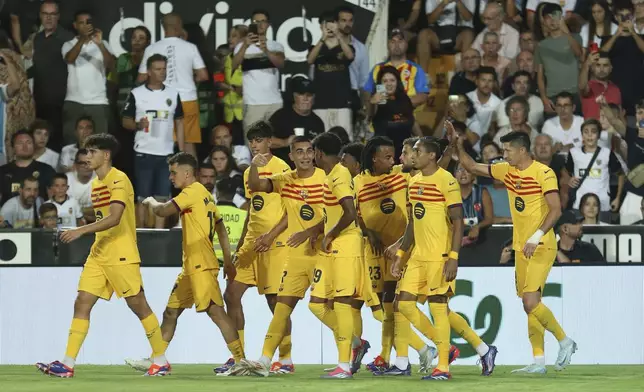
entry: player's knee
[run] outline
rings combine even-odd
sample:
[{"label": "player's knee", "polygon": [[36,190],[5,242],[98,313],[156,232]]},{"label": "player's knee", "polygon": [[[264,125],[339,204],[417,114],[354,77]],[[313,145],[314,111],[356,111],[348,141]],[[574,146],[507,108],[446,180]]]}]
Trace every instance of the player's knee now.
[{"label": "player's knee", "polygon": [[534,308],[539,304],[539,299],[532,296],[527,296],[527,295],[522,298],[523,307],[526,314],[527,314],[531,313]]},{"label": "player's knee", "polygon": [[412,317],[415,311],[416,305],[415,301],[403,300],[402,301],[398,301],[398,311],[402,314],[408,319]]},{"label": "player's knee", "polygon": [[181,313],[182,309],[177,308],[177,309],[170,308],[166,308],[163,313],[163,323],[169,322],[174,323],[176,323]]}]

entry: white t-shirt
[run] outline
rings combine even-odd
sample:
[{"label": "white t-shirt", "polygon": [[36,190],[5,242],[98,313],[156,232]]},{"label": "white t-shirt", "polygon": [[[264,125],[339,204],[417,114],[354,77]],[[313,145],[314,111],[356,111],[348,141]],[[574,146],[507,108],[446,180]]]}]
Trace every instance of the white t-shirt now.
[{"label": "white t-shirt", "polygon": [[[246,49],[244,59],[241,65],[243,72],[242,76],[243,88],[243,103],[247,105],[263,105],[282,104],[282,97],[280,89],[280,84],[279,71],[270,61],[267,56],[257,45],[253,44]],[[266,43],[268,51],[284,53],[284,47],[279,43],[268,39]],[[237,54],[241,49],[243,43],[240,43],[235,47],[234,54]]]},{"label": "white t-shirt", "polygon": [[473,104],[476,112],[476,116],[480,124],[479,136],[482,136],[487,133],[493,119],[495,113],[502,101],[496,95],[492,94],[486,103],[481,103],[477,94],[477,90],[474,90],[466,94]]},{"label": "white t-shirt", "polygon": [[91,194],[92,180],[96,177],[96,173],[92,173],[92,178],[88,182],[84,184],[80,182],[75,171],[66,173],[68,180],[68,189],[67,194],[78,202],[81,208],[87,208],[92,206],[91,198]]},{"label": "white t-shirt", "polygon": [[[551,136],[554,143],[561,142],[564,146],[572,143],[574,147],[581,148],[583,142],[581,132],[581,126],[584,122],[584,118],[580,116],[574,115],[572,124],[569,130],[564,130],[561,125],[559,116],[554,117],[547,120],[545,122],[542,129],[542,133]],[[560,154],[567,156],[567,152],[561,152]]]},{"label": "white t-shirt", "polygon": [[[456,13],[457,9],[456,2],[451,2],[445,6],[442,13],[439,17],[435,24],[439,26],[455,25],[456,21]],[[441,2],[440,0],[426,0],[425,7],[427,16],[438,7]],[[476,5],[475,0],[460,0],[470,13],[474,14]],[[473,17],[468,21],[463,20],[459,14],[458,22],[458,26],[473,27]]]},{"label": "white t-shirt", "polygon": [[139,68],[139,73],[143,74],[147,73],[147,59],[154,54],[160,54],[168,58],[165,84],[178,90],[182,101],[187,102],[197,100],[197,88],[194,79],[194,70],[206,68],[205,64],[199,52],[197,47],[193,44],[177,37],[166,37],[149,46],[145,49],[144,56]]},{"label": "white t-shirt", "polygon": [[[589,46],[588,33],[589,35],[589,26],[590,25],[586,24],[581,27],[580,35],[582,39],[582,47],[584,48],[588,48]],[[611,29],[610,34],[611,36],[615,34],[618,28],[618,25],[614,23],[611,23]],[[600,47],[602,42],[601,37],[599,37],[595,35],[594,40],[595,43],[596,41]]]},{"label": "white t-shirt", "polygon": [[[500,30],[497,34],[499,37],[500,47],[498,52],[499,56],[505,57],[509,59],[514,59],[518,54],[520,50],[519,45],[519,41],[520,35],[518,31],[510,25],[503,23]],[[473,43],[472,47],[482,53],[484,52],[482,47],[485,34],[489,31],[487,27],[478,34]]]},{"label": "white t-shirt", "polygon": [[21,228],[33,228],[38,227],[38,210],[42,204],[42,199],[38,197],[34,200],[35,205],[28,208],[23,207],[20,201],[20,196],[15,196],[7,201],[2,207],[0,214],[4,220],[10,224],[12,228],[18,229]]},{"label": "white t-shirt", "polygon": [[74,165],[76,155],[79,149],[78,144],[75,143],[67,145],[62,148],[58,164],[59,171],[63,171],[65,167],[66,168],[70,168]]},{"label": "white t-shirt", "polygon": [[232,155],[236,163],[237,167],[245,165],[250,165],[252,159],[250,150],[247,146],[239,145],[233,145],[232,148]]},{"label": "white t-shirt", "polygon": [[[576,192],[576,197],[573,209],[579,209],[581,198],[588,193],[593,193],[597,195],[600,201],[600,211],[610,211],[610,170],[614,165],[612,161],[617,157],[607,148],[601,148],[588,175]],[[594,153],[586,152],[581,148],[574,148],[570,150],[570,157],[573,161],[572,165],[574,169],[570,175],[581,178],[586,171]],[[571,166],[569,162],[567,166]]]},{"label": "white t-shirt", "polygon": [[47,164],[53,168],[55,170],[56,170],[58,165],[59,159],[59,154],[52,150],[48,148],[46,148],[45,152],[39,157],[35,161],[41,162]]},{"label": "white t-shirt", "polygon": [[46,202],[51,203],[57,207],[58,216],[58,220],[59,224],[63,227],[70,227],[74,228],[77,227],[77,219],[81,219],[83,216],[82,210],[80,206],[78,201],[72,197],[68,197],[63,203],[59,203],[52,199]]},{"label": "white t-shirt", "polygon": [[577,0],[528,0],[526,7],[527,10],[535,12],[537,7],[541,3],[549,3],[558,4],[563,8],[564,13],[569,12],[573,12],[576,5]]},{"label": "white t-shirt", "polygon": [[[91,41],[82,46],[81,51],[74,64],[68,64],[68,72],[67,91],[65,100],[79,103],[85,105],[107,105],[108,101],[106,93],[106,72],[104,58],[99,46]],[[63,58],[78,42],[78,38],[75,38],[70,41],[64,43],[62,47],[62,54]],[[107,51],[113,55],[113,52],[107,41],[102,41]]]},{"label": "white t-shirt", "polygon": [[[538,130],[543,121],[544,115],[544,107],[540,98],[534,95],[529,95],[528,100],[530,110],[528,116],[528,123],[534,128]],[[505,127],[510,125],[510,121],[505,110],[505,106],[511,97],[504,99],[497,109],[495,115],[496,123],[499,128]]]}]

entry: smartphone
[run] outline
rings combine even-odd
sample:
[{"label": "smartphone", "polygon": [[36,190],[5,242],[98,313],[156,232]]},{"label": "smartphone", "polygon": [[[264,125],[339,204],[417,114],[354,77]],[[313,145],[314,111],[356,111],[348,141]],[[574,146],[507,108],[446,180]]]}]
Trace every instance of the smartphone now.
[{"label": "smartphone", "polygon": [[379,104],[385,104],[386,102],[386,87],[382,84],[378,84],[376,87],[376,92],[381,94],[383,95],[383,99],[381,100]]},{"label": "smartphone", "polygon": [[589,46],[590,53],[595,53],[599,52],[599,45],[595,42],[594,42]]},{"label": "smartphone", "polygon": [[644,129],[644,120],[640,120],[638,124],[638,127]]},{"label": "smartphone", "polygon": [[450,95],[448,99],[449,99],[450,104],[457,104],[459,100],[459,96],[457,95]]},{"label": "smartphone", "polygon": [[255,23],[251,23],[248,28],[248,33],[251,33],[257,35],[258,33],[258,25]]}]

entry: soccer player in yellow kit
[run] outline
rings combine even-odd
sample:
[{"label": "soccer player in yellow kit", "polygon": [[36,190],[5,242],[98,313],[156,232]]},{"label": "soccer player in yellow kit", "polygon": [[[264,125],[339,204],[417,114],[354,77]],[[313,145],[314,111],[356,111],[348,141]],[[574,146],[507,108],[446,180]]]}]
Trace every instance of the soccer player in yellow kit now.
[{"label": "soccer player in yellow kit", "polygon": [[52,376],[66,378],[74,376],[75,361],[88,332],[91,310],[99,299],[110,300],[112,293],[124,298],[128,306],[141,321],[152,349],[152,364],[146,374],[152,376],[162,376],[170,373],[170,366],[165,357],[167,343],[163,340],[157,319],[149,306],[143,291],[140,270],[140,258],[136,241],[135,207],[133,187],[128,177],[122,172],[112,167],[112,159],[119,147],[117,140],[110,134],[90,135],[85,142],[89,167],[98,175],[92,182],[92,202],[97,222],[63,232],[60,237],[64,243],[69,243],[86,234],[96,234],[95,239],[79,280],[78,294],[74,304],[74,314],[69,333],[65,356],[62,361],[56,361],[49,364],[37,363],[37,368],[44,373]]},{"label": "soccer player in yellow kit", "polygon": [[557,246],[553,227],[561,215],[561,208],[556,175],[549,167],[532,159],[529,136],[521,132],[513,132],[501,138],[505,162],[489,165],[475,163],[465,152],[462,147],[463,139],[458,139],[459,159],[463,168],[476,175],[490,177],[504,182],[507,187],[513,224],[513,246],[516,256],[515,266],[517,295],[522,298],[524,309],[528,317],[528,333],[534,356],[534,363],[516,371],[520,373],[545,373],[544,342],[544,330],[550,331],[559,342],[560,346],[554,370],[561,370],[569,364],[577,348],[577,344],[567,336],[550,310],[540,299],[550,270],[556,258]]},{"label": "soccer player in yellow kit", "polygon": [[295,170],[265,178],[260,177],[259,171],[266,163],[267,159],[266,155],[258,154],[253,158],[248,177],[248,188],[254,192],[274,193],[281,196],[287,211],[288,225],[286,232],[288,250],[273,316],[266,335],[261,358],[257,361],[241,361],[239,374],[244,374],[245,370],[256,376],[268,376],[272,357],[287,330],[287,323],[296,305],[304,296],[309,287],[312,287],[309,309],[331,329],[336,329],[335,314],[326,308],[326,300],[331,297],[329,271],[324,268],[325,258],[319,257],[319,251],[316,247],[316,239],[320,236],[324,217],[324,185],[326,178],[324,171],[314,166],[314,151],[310,140],[303,136],[296,136],[291,143],[289,156],[296,166]]},{"label": "soccer player in yellow kit", "polygon": [[[185,309],[195,306],[197,313],[205,312],[219,328],[236,362],[244,357],[243,349],[236,329],[231,318],[226,313],[221,292],[217,278],[219,271],[219,263],[213,247],[214,236],[216,232],[223,253],[224,265],[224,276],[230,279],[234,279],[235,269],[232,263],[228,238],[226,229],[211,192],[206,189],[196,178],[198,163],[191,154],[181,151],[168,159],[170,179],[174,187],[182,190],[178,195],[166,203],[157,202],[152,196],[147,198],[142,202],[151,208],[157,216],[166,217],[179,213],[181,218],[183,253],[183,266],[170,295],[163,317],[161,330],[164,341],[169,344],[174,335],[178,319]],[[127,363],[137,370],[141,364]]]},{"label": "soccer player in yellow kit", "polygon": [[[234,320],[243,346],[245,321],[242,306],[242,297],[249,287],[256,286],[259,294],[265,296],[270,309],[274,310],[282,272],[287,250],[285,230],[287,222],[284,205],[279,194],[251,191],[248,186],[249,168],[244,173],[244,183],[246,198],[250,200],[250,206],[241,239],[237,246],[236,261],[237,276],[227,285],[224,295],[228,313]],[[271,140],[273,131],[269,123],[261,120],[251,125],[247,133],[247,137],[253,155],[261,154],[266,156],[266,162],[259,172],[260,178],[269,178],[273,175],[290,171],[289,165],[281,159],[271,154]],[[270,370],[281,373],[292,373],[294,368],[291,358],[291,350],[290,319],[287,327],[288,331],[280,345],[280,359]],[[225,364],[214,369],[215,373],[225,373],[235,362],[230,358]]]}]

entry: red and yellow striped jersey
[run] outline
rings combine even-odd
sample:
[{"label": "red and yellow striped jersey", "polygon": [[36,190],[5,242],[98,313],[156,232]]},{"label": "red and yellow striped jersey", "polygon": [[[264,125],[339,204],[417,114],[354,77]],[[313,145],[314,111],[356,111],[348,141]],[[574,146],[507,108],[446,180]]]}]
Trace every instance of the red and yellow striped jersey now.
[{"label": "red and yellow striped jersey", "polygon": [[[325,234],[329,233],[337,224],[344,213],[344,211],[341,205],[341,201],[348,198],[355,199],[353,180],[348,169],[338,162],[326,177],[324,188]],[[356,223],[352,221],[334,240],[332,244],[332,252],[335,257],[360,257],[363,253],[363,247],[362,234]]]}]

